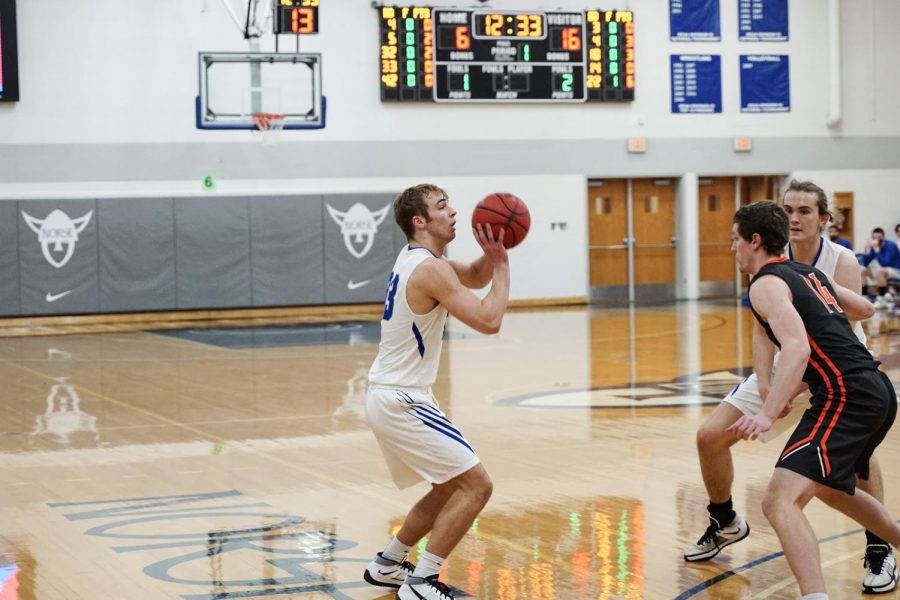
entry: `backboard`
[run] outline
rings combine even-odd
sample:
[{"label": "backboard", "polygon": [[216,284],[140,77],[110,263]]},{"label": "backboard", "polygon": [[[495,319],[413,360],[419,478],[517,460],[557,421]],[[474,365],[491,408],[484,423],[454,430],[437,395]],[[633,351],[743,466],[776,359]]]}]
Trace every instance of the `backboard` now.
[{"label": "backboard", "polygon": [[285,115],[285,129],[312,129],[325,127],[325,100],[322,95],[321,74],[321,54],[313,54],[237,52],[200,52],[199,57],[199,94],[196,101],[196,126],[200,129],[257,129],[253,113],[273,113]]}]

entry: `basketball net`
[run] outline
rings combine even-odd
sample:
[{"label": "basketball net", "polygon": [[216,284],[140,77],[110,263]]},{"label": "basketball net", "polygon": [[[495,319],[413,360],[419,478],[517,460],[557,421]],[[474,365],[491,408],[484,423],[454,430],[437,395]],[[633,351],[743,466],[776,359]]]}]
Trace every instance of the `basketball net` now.
[{"label": "basketball net", "polygon": [[284,127],[286,115],[275,113],[264,113],[260,112],[252,115],[258,131],[261,132],[262,141],[264,145],[269,145],[276,144],[280,139],[280,133]]}]

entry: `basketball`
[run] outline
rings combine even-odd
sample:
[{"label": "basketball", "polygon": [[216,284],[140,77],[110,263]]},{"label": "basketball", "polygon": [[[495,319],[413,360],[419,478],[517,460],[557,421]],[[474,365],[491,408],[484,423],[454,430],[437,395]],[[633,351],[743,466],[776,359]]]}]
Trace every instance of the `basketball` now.
[{"label": "basketball", "polygon": [[473,228],[479,223],[486,226],[491,226],[495,241],[499,236],[501,229],[505,229],[503,244],[508,250],[522,242],[529,231],[531,220],[529,210],[523,201],[514,194],[499,192],[488,195],[477,204],[472,214],[472,224]]}]

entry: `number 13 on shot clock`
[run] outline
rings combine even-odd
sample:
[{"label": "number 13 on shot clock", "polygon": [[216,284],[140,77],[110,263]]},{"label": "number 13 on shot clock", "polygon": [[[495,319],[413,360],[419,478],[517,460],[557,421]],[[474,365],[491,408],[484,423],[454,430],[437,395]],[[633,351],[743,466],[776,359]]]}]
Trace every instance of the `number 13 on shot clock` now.
[{"label": "number 13 on shot clock", "polygon": [[276,34],[294,34],[298,35],[315,34],[319,33],[319,0],[274,0],[275,17],[274,24]]}]

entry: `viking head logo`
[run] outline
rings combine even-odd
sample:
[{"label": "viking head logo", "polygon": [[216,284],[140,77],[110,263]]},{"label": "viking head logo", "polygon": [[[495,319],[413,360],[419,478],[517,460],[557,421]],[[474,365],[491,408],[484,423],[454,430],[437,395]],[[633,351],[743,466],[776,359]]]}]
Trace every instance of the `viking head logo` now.
[{"label": "viking head logo", "polygon": [[[79,233],[84,230],[91,218],[93,210],[76,219],[70,219],[68,215],[56,208],[45,219],[41,220],[31,216],[23,210],[22,215],[29,228],[38,235],[38,240],[41,245],[43,255],[48,262],[57,269],[63,267],[70,259],[73,254],[75,244],[78,240]],[[66,253],[58,261],[55,256],[64,251]]]},{"label": "viking head logo", "polygon": [[[391,205],[389,204],[382,209],[373,213],[367,207],[360,203],[356,203],[346,212],[339,211],[326,204],[329,213],[333,220],[340,226],[346,247],[353,256],[359,259],[366,255],[371,248],[374,241],[374,236],[379,225],[383,222]],[[361,245],[362,249],[356,249]]]}]

